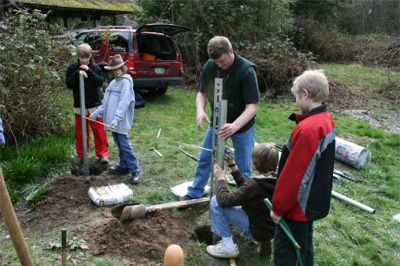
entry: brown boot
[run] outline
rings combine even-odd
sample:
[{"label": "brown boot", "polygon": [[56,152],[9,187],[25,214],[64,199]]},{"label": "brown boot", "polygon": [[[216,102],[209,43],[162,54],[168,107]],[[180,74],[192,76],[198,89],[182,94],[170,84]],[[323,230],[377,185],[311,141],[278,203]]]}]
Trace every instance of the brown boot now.
[{"label": "brown boot", "polygon": [[261,256],[270,256],[271,254],[271,241],[262,241],[257,244],[257,254]]}]

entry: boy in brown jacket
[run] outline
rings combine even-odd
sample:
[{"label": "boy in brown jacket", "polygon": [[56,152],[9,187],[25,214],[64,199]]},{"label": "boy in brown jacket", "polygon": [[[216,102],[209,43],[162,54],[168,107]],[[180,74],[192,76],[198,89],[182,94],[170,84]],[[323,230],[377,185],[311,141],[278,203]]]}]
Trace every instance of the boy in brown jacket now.
[{"label": "boy in brown jacket", "polygon": [[233,157],[226,160],[236,183],[238,189],[231,193],[227,188],[225,178],[226,170],[221,168],[217,165],[214,166],[214,174],[217,179],[216,195],[212,197],[210,205],[211,230],[216,234],[222,237],[222,240],[215,245],[211,245],[207,247],[207,253],[213,257],[222,258],[235,258],[240,254],[237,245],[233,243],[232,234],[230,228],[231,223],[237,227],[250,241],[257,242],[259,246],[258,251],[259,255],[271,255],[271,240],[273,237],[276,226],[269,215],[269,211],[264,201],[265,198],[272,198],[273,193],[276,181],[276,170],[278,162],[279,154],[274,144],[270,143],[261,143],[254,147],[251,154],[253,168],[259,172],[258,174],[249,179],[243,176],[234,162]]}]

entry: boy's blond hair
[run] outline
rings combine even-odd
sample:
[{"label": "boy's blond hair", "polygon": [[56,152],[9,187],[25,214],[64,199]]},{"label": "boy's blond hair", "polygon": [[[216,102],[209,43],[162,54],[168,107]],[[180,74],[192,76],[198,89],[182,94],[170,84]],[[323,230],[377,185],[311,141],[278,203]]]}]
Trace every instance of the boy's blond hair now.
[{"label": "boy's blond hair", "polygon": [[79,45],[78,46],[76,49],[77,56],[81,58],[87,58],[91,57],[92,53],[92,48],[87,43],[83,43]]},{"label": "boy's blond hair", "polygon": [[309,94],[310,99],[311,99],[315,102],[324,102],[328,100],[329,96],[329,83],[323,71],[324,70],[307,70],[301,75],[296,78],[293,83],[293,86],[290,91],[294,94],[302,94],[302,90],[307,90]]},{"label": "boy's blond hair", "polygon": [[253,164],[257,171],[261,173],[265,173],[271,171],[276,171],[277,166],[279,158],[279,153],[277,149],[273,143],[261,143],[256,145],[253,149],[251,153],[252,159]]}]

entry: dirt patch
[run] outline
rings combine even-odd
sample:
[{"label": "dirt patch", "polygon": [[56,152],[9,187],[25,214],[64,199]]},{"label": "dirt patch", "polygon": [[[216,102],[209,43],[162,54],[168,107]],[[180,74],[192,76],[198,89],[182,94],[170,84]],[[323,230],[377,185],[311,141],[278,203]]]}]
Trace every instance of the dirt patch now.
[{"label": "dirt patch", "polygon": [[78,221],[82,223],[88,222],[93,219],[92,215],[97,216],[104,216],[103,212],[91,202],[88,196],[88,191],[91,186],[97,186],[112,185],[117,182],[106,176],[100,176],[92,177],[87,180],[83,177],[69,176],[61,176],[51,182],[49,188],[45,194],[34,205],[26,204],[25,201],[20,201],[14,205],[20,220],[21,226],[30,228],[28,230],[36,231],[40,230],[44,227],[50,229],[63,227],[67,228],[73,225]]},{"label": "dirt patch", "polygon": [[[158,265],[162,263],[165,250],[170,244],[177,244],[183,247],[187,246],[191,227],[183,217],[175,217],[171,212],[164,210],[149,214],[145,219],[139,219],[126,224],[121,224],[119,220],[113,217],[111,213],[111,207],[100,207],[94,204],[88,196],[88,189],[93,186],[105,186],[119,183],[116,179],[106,175],[100,175],[87,178],[80,176],[60,176],[52,182],[46,194],[37,201],[33,209],[23,201],[16,203],[14,207],[22,229],[25,233],[32,233],[41,234],[43,241],[54,238],[54,231],[63,228],[67,229],[67,236],[70,240],[73,236],[85,240],[90,253],[95,256],[107,255],[119,260],[120,265]],[[72,260],[74,264],[79,265],[76,260]]]},{"label": "dirt patch", "polygon": [[[384,97],[384,95],[377,93],[371,90],[352,90],[330,78],[329,77],[330,93],[329,108],[333,111],[349,117],[349,118],[367,123],[374,127],[382,129],[390,133],[400,133],[400,112],[397,111],[400,107],[400,103],[395,99],[388,99]],[[373,108],[368,107],[371,100],[381,103]],[[393,110],[393,106],[398,109]]]},{"label": "dirt patch", "polygon": [[135,220],[130,223],[124,224],[120,223],[118,219],[110,219],[98,224],[92,229],[83,232],[83,236],[87,240],[88,246],[92,254],[96,256],[103,255],[107,255],[114,256],[118,253],[125,265],[148,265],[161,263],[164,255],[165,249],[172,244],[177,244],[183,247],[187,247],[187,235],[190,227],[183,219],[172,217],[170,213],[166,211],[159,211],[144,219]]}]

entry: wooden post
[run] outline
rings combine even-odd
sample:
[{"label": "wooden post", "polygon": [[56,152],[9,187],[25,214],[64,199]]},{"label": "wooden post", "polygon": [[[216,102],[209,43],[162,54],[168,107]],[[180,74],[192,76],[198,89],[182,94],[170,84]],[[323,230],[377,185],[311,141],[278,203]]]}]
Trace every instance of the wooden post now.
[{"label": "wooden post", "polygon": [[0,169],[0,210],[3,216],[8,229],[12,240],[20,261],[21,265],[25,266],[29,266],[34,265],[30,254],[25,242],[22,232],[9,196],[8,192],[3,176],[1,168]]}]

